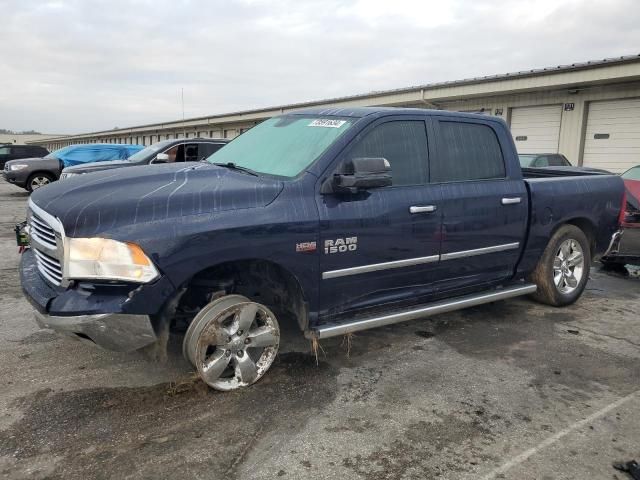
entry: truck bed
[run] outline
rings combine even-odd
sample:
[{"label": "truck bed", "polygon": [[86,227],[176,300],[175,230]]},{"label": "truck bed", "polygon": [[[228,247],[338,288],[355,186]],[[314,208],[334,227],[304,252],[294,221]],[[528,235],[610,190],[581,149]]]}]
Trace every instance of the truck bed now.
[{"label": "truck bed", "polygon": [[518,268],[520,272],[532,270],[543,252],[549,240],[558,226],[572,222],[586,232],[592,241],[592,257],[596,257],[605,253],[613,234],[618,228],[618,217],[622,202],[623,182],[619,176],[572,167],[548,169],[522,169],[526,187],[529,194],[529,232],[522,259]]},{"label": "truck bed", "polygon": [[610,175],[612,174],[604,170],[585,167],[570,167],[540,168],[533,168],[527,167],[522,169],[524,179],[531,178],[567,177],[574,176]]}]

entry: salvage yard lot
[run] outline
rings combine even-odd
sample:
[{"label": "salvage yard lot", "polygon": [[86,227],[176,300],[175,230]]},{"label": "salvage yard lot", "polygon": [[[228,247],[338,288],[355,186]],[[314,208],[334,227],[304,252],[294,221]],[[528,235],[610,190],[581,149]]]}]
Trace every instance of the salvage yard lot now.
[{"label": "salvage yard lot", "polygon": [[539,305],[523,298],[356,334],[349,355],[342,339],[323,340],[318,366],[302,336],[288,331],[280,356],[266,377],[252,387],[228,393],[210,391],[197,381],[182,356],[179,336],[171,343],[168,364],[153,363],[141,355],[106,352],[35,327],[30,307],[20,292],[13,224],[24,219],[28,194],[2,182],[0,186],[1,247],[0,362],[0,472],[1,478],[292,478],[347,478],[380,479],[419,478],[597,479],[626,478],[611,468],[611,462],[640,457],[640,280],[607,275],[595,268],[582,300],[564,310]]}]

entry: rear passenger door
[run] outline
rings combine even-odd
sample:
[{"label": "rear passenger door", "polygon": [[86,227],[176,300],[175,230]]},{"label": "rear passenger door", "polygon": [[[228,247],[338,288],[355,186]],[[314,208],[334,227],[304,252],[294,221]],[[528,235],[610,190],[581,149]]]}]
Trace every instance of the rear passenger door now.
[{"label": "rear passenger door", "polygon": [[438,282],[440,290],[449,291],[503,281],[513,274],[525,236],[528,204],[528,198],[521,172],[512,162],[504,162],[507,155],[516,156],[507,137],[507,130],[498,123],[464,118],[434,117],[434,127],[436,134],[436,153],[430,161],[430,183],[440,185],[442,198],[439,208],[442,218],[441,258],[439,266]]}]

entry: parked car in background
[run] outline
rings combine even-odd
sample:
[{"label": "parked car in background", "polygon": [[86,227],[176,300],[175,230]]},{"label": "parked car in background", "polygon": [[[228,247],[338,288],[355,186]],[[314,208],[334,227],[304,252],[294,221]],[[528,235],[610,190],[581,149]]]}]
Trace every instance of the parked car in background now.
[{"label": "parked car in background", "polygon": [[602,263],[608,266],[616,266],[628,264],[640,265],[640,164],[621,174],[625,186],[626,200],[626,207],[621,222],[622,230],[621,235],[613,245],[610,253],[606,256],[602,258]]},{"label": "parked car in background", "polygon": [[183,340],[183,352],[209,386],[225,391],[253,384],[263,376],[277,356],[280,340],[279,322],[293,320],[314,344],[322,339],[523,295],[560,308],[578,300],[587,284],[592,259],[604,254],[617,230],[625,190],[621,177],[577,170],[552,178],[553,169],[533,169],[546,177],[529,178],[520,167],[514,142],[505,121],[494,117],[421,109],[367,108],[319,108],[272,118],[258,124],[201,163],[155,165],[94,173],[90,182],[76,176],[35,192],[30,199],[27,226],[31,244],[21,256],[21,284],[40,325],[115,350],[133,350],[148,346],[154,352],[165,352],[172,322],[189,325]]},{"label": "parked car in background", "polygon": [[49,152],[46,148],[35,145],[27,145],[5,144],[0,146],[0,169],[4,169],[4,166],[7,161],[12,160],[25,158],[40,157],[46,156]]},{"label": "parked car in background", "polygon": [[58,179],[63,168],[68,166],[96,162],[101,162],[118,159],[124,160],[145,147],[138,145],[116,144],[79,144],[61,148],[41,158],[26,158],[18,160],[13,160],[6,162],[3,172],[4,177],[6,181],[20,187],[24,188],[30,192],[40,187],[48,184]]},{"label": "parked car in background", "polygon": [[160,163],[174,163],[204,160],[228,143],[230,140],[218,138],[212,139],[194,138],[192,139],[181,139],[167,140],[156,143],[136,153],[124,161],[120,160],[74,166],[66,168],[62,171],[61,179],[76,175],[123,167],[128,167]]},{"label": "parked car in background", "polygon": [[564,155],[555,153],[546,153],[544,154],[519,154],[518,156],[521,167],[526,168],[562,167],[568,167],[573,166]]}]

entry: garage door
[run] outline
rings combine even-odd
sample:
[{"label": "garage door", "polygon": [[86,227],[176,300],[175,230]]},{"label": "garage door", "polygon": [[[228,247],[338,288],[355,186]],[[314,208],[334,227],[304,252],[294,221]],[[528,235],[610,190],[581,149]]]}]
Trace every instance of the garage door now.
[{"label": "garage door", "polygon": [[520,107],[511,109],[511,131],[515,141],[517,149],[519,153],[558,153],[559,138],[561,121],[562,109],[561,105],[554,105],[550,106]]},{"label": "garage door", "polygon": [[620,100],[616,101],[594,102],[589,105],[584,147],[583,166],[601,168],[617,173],[622,172],[633,166],[640,164],[640,100]]}]

